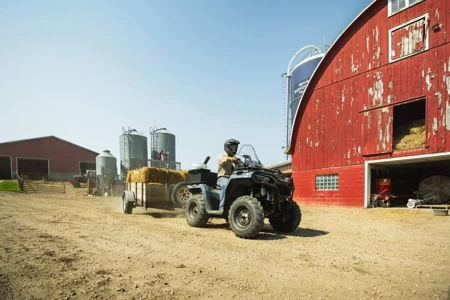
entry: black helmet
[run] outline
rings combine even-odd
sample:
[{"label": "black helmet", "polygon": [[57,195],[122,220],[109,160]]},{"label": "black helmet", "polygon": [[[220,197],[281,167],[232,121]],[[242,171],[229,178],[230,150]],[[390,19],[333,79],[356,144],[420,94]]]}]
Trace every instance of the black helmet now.
[{"label": "black helmet", "polygon": [[228,139],[224,144],[224,149],[229,156],[233,156],[236,154],[237,150],[237,148],[240,143],[238,140],[232,139]]}]

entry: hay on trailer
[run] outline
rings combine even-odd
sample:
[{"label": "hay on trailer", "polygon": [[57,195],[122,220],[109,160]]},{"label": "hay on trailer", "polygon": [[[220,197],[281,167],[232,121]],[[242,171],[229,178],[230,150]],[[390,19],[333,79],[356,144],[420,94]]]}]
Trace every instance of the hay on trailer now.
[{"label": "hay on trailer", "polygon": [[152,167],[142,167],[144,168],[129,171],[127,175],[126,181],[129,182],[147,183],[174,184],[181,182],[189,181],[189,172],[182,170],[170,170]]},{"label": "hay on trailer", "polygon": [[394,130],[394,139],[393,141],[394,149],[398,150],[402,150],[416,148],[424,147],[426,138],[425,133],[425,119],[420,119],[422,120],[415,121],[405,125],[400,126]]}]

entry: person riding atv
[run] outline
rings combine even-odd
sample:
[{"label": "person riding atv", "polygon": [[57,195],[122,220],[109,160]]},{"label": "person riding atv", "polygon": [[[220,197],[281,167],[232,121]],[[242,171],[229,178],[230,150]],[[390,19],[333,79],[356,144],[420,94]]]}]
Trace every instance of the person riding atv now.
[{"label": "person riding atv", "polygon": [[[217,185],[217,174],[207,169],[197,169],[189,170],[191,181],[188,186],[191,195],[186,204],[186,220],[189,225],[195,227],[204,227],[211,217],[223,218],[228,221],[232,230],[239,238],[255,238],[261,230],[264,224],[264,219],[268,218],[271,225],[275,230],[286,233],[292,232],[299,227],[301,219],[301,211],[299,206],[293,199],[294,185],[291,178],[285,176],[278,170],[264,169],[252,145],[243,145],[235,156],[237,160],[234,169],[229,178],[228,183],[224,189]],[[220,210],[220,192],[224,192],[223,210]]]},{"label": "person riding atv", "polygon": [[217,185],[220,186],[220,193],[219,191],[220,197],[219,210],[222,214],[225,201],[225,193],[229,180],[229,178],[236,167],[233,165],[238,163],[238,159],[234,157],[236,154],[238,146],[241,143],[237,140],[233,139],[230,139],[224,142],[224,148],[225,152],[219,156],[217,160],[218,164],[218,174]]}]

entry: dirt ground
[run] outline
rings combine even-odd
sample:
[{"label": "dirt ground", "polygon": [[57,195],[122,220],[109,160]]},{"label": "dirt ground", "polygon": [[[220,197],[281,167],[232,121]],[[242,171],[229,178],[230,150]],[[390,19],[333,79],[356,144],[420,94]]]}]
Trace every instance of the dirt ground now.
[{"label": "dirt ground", "polygon": [[214,219],[204,228],[193,228],[187,225],[182,208],[173,211],[136,208],[130,216],[122,213],[121,197],[94,197],[82,196],[83,192],[69,187],[65,194],[32,194],[0,192],[0,299],[284,299],[448,299],[450,284],[450,216],[435,216],[430,209],[384,208],[373,209],[305,206],[300,203],[303,215],[300,228],[291,234],[281,234],[273,230],[267,222],[257,239],[246,240],[236,237],[223,219]]}]

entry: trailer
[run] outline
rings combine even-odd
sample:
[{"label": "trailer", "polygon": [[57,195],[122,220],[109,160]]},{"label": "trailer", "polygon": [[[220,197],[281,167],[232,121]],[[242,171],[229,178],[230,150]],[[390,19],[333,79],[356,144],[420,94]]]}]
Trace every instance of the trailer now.
[{"label": "trailer", "polygon": [[146,209],[151,208],[169,209],[172,210],[176,208],[184,208],[188,200],[190,193],[187,187],[188,182],[182,182],[175,184],[146,183],[127,182],[126,189],[122,195],[123,205],[123,212],[126,214],[131,214],[133,209],[137,207],[141,207]]}]

